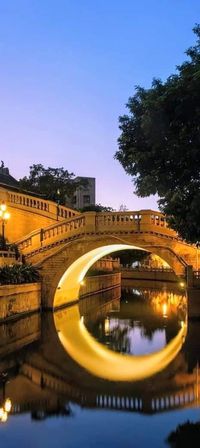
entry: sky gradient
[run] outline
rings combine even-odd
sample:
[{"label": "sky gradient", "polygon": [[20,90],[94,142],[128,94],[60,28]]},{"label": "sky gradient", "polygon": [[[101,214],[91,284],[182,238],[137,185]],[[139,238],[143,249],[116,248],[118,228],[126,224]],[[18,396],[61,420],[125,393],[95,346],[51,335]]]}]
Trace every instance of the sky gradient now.
[{"label": "sky gradient", "polygon": [[175,71],[175,67],[185,59],[184,51],[196,41],[192,31],[193,26],[200,21],[200,0],[41,0],[0,0],[0,126],[1,146],[0,157],[10,169],[11,174],[17,178],[28,174],[29,166],[34,163],[57,167],[62,166],[78,175],[97,177],[97,202],[119,208],[120,204],[126,204],[129,209],[157,208],[155,198],[140,199],[133,195],[133,186],[130,177],[126,175],[122,167],[113,157],[117,147],[117,139],[119,135],[118,116],[126,111],[125,106],[129,96],[133,95],[135,85],[150,86],[153,77],[164,79]]}]

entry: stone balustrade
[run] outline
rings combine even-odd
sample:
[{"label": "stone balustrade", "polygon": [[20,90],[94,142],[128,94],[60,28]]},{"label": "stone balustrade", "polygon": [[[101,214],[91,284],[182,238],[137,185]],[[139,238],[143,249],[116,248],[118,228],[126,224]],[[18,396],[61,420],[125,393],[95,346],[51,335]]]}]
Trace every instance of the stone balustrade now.
[{"label": "stone balustrade", "polygon": [[79,214],[79,212],[70,208],[60,205],[55,202],[41,198],[35,197],[30,194],[17,193],[8,191],[7,205],[13,206],[17,206],[17,208],[33,209],[38,211],[40,213],[50,215],[61,219],[65,219],[70,218]]},{"label": "stone balustrade", "polygon": [[131,232],[146,232],[159,233],[174,238],[178,238],[176,232],[169,228],[167,225],[165,217],[160,213],[149,210],[134,212],[114,212],[104,213],[88,212],[69,219],[62,222],[59,222],[43,229],[38,230],[31,233],[21,240],[17,242],[20,250],[26,254],[42,247],[46,246],[75,237],[86,234],[94,234],[110,232]]},{"label": "stone balustrade", "polygon": [[0,253],[0,267],[7,265],[16,264],[20,261],[16,259],[16,253],[13,251],[5,251],[1,250]]},{"label": "stone balustrade", "polygon": [[68,207],[62,206],[53,201],[47,200],[40,196],[34,195],[34,193],[28,192],[21,193],[20,191],[6,187],[0,186],[0,202],[4,202],[7,206],[8,210],[10,214],[10,218],[6,226],[6,237],[10,243],[22,238],[27,234],[36,230],[47,227],[58,222],[61,222],[79,215],[80,213],[77,211]]}]

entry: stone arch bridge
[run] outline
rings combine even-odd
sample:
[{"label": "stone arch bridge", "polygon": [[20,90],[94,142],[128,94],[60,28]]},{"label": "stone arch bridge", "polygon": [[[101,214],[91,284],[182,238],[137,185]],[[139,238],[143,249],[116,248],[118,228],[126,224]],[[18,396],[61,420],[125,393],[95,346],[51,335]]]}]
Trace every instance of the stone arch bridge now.
[{"label": "stone arch bridge", "polygon": [[130,248],[142,249],[157,255],[167,262],[178,276],[185,276],[188,270],[196,269],[196,246],[188,244],[178,237],[177,233],[168,227],[165,218],[161,213],[149,210],[141,211],[99,213],[88,212],[32,232],[17,242],[19,249],[23,254],[26,260],[40,268],[43,281],[43,306],[49,308],[55,308],[77,300],[80,286],[85,274],[92,264],[102,257],[112,252]]}]

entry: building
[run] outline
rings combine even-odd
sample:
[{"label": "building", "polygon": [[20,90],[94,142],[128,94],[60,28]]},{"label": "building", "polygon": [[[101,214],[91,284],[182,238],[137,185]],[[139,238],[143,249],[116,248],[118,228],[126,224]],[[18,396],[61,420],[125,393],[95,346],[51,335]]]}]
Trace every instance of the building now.
[{"label": "building", "polygon": [[19,188],[19,184],[17,180],[12,176],[10,175],[9,170],[6,166],[5,168],[3,161],[1,161],[0,172],[0,185],[5,186],[7,186],[15,188]]},{"label": "building", "polygon": [[95,188],[96,179],[92,177],[79,177],[81,176],[74,178],[74,182],[86,181],[86,186],[79,187],[75,192],[73,198],[73,206],[77,209],[81,209],[88,206],[93,205],[96,203],[96,199]]},{"label": "building", "polygon": [[[72,180],[76,183],[81,181],[84,185],[85,180],[85,186],[78,187],[74,194],[72,200],[66,197],[66,202],[68,205],[70,207],[78,209],[81,209],[87,206],[93,205],[96,203],[95,198],[95,178],[91,177],[83,177],[79,176]],[[1,161],[0,170],[0,186],[3,188],[9,187],[15,191],[19,191],[22,193],[28,193],[39,198],[45,198],[45,196],[37,193],[31,192],[26,191],[21,189],[18,181],[14,177],[10,175],[9,170],[5,165],[3,161]]]}]

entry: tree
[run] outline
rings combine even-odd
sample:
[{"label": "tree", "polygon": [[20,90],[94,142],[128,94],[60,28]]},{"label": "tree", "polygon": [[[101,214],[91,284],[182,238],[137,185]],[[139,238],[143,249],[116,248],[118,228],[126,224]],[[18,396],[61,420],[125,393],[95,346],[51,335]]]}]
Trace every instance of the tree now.
[{"label": "tree", "polygon": [[22,189],[30,191],[40,195],[44,195],[47,199],[58,202],[64,206],[68,200],[69,201],[72,199],[73,195],[77,188],[84,188],[88,182],[84,180],[74,182],[74,174],[69,172],[62,167],[60,168],[52,168],[50,167],[46,168],[41,164],[33,164],[30,169],[29,177],[25,176],[25,177],[19,180],[19,184]]},{"label": "tree", "polygon": [[91,211],[98,212],[112,212],[115,210],[111,207],[103,206],[100,204],[96,204],[92,205],[93,204],[86,206],[81,209],[80,211],[84,213],[85,212]]},{"label": "tree", "polygon": [[177,426],[176,430],[171,432],[167,439],[168,444],[173,448],[181,448],[185,446],[189,446],[192,439],[192,444],[194,448],[199,446],[200,442],[200,422],[193,423],[188,420],[188,421],[181,425]]},{"label": "tree", "polygon": [[118,252],[115,252],[115,257],[121,258],[120,259],[120,264],[124,266],[128,266],[131,267],[134,262],[141,262],[146,258],[149,256],[149,252],[144,251],[135,249],[130,249],[132,250],[122,250]]},{"label": "tree", "polygon": [[121,133],[119,140],[119,148],[115,155],[126,171],[133,179],[137,195],[141,197],[158,194],[160,198],[159,207],[167,216],[170,226],[180,233],[182,237],[189,241],[194,242],[200,239],[200,104],[200,25],[195,25],[194,32],[197,37],[196,45],[185,51],[189,59],[177,68],[177,74],[169,76],[165,82],[155,78],[150,89],[145,89],[138,86],[133,97],[129,98],[127,106],[130,114],[119,117],[119,123]]},{"label": "tree", "polygon": [[125,212],[129,210],[128,209],[126,205],[125,204],[121,204],[119,207],[119,211],[121,212]]}]

